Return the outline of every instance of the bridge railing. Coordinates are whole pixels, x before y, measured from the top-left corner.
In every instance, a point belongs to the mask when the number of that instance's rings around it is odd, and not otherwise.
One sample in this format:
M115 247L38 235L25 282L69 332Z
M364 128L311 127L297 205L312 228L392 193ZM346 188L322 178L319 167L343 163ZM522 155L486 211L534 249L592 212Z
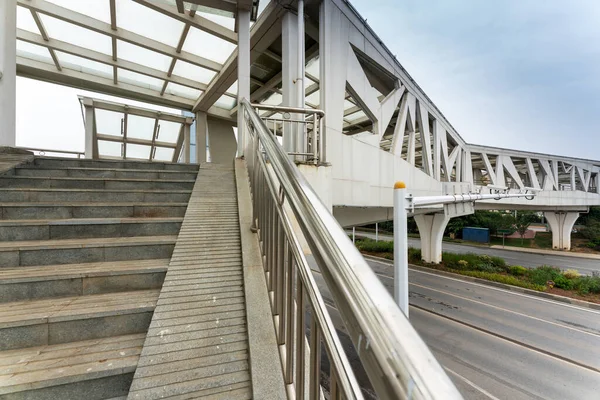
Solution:
M330 212L324 205L250 104L244 99L240 104L249 138L246 143L245 156L248 164L253 206L253 226L257 229L265 262L265 272L284 375L289 398L304 399L319 399L321 392L321 343L329 360L329 390L332 398L362 399L363 395L355 377L300 242L306 243L325 282L374 389L380 399L461 399L460 395L432 354ZM305 330L306 317L309 321L309 332Z

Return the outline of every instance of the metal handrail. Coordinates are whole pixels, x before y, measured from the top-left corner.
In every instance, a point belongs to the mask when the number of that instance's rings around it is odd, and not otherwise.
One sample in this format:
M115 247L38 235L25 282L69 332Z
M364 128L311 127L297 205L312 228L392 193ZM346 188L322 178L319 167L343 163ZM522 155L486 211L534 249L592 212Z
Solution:
M273 291L275 321L286 326L290 317L281 304L291 304L294 290L280 290L285 286L278 281L285 280L289 273L283 266L290 257L280 256L293 249L292 264L304 265L302 250L294 240L293 231L286 221L285 207L289 207L330 291L363 365L378 396L383 399L458 399L462 398L435 358L338 223L282 148L248 101L244 99L240 104L249 134L245 152L249 167L254 209L253 223L257 227L261 241L269 290ZM314 325L334 337L324 341L327 351L334 351L338 357L331 362L333 371L330 386L338 388L344 398L362 398L346 358L335 333L327 325L328 312L321 302L310 304L315 311L311 313L311 378L319 366L319 336L312 334ZM290 379L291 369L288 350L281 355L287 384L295 387L296 398L304 398L302 375L294 382ZM321 297L313 280L300 276L295 301L299 310L303 310L303 290L307 287ZM320 387L313 377L309 386L310 398L316 400ZM281 333L290 331L278 329L280 345L291 345ZM296 327L304 327L303 313L296 313ZM303 369L296 354L296 372ZM303 333L303 328L297 329L296 334Z
M29 147L25 146L17 146L17 148L25 150L33 151L35 152L36 151L45 154L38 154L41 155L47 155L44 153L48 152L50 153L65 154L70 154L77 155L78 159L84 157L84 152L72 151L68 150L46 149Z

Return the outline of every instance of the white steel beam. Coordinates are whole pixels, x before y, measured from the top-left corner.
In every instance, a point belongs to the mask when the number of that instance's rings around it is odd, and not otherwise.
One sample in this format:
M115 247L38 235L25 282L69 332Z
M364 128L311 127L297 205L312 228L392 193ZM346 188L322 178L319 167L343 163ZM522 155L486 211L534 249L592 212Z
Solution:
M250 11L246 10L240 9L237 14L238 42L238 55L237 59L238 85L237 103L240 108L242 99L250 100L250 69L251 65L250 46ZM246 130L244 123L244 112L238 112L237 121L237 156L240 157L244 155L245 146L248 141Z
M120 28L115 31L111 29L111 24L100 21L83 14L78 13L66 8L61 7L43 0L17 0L18 5L50 16L99 33L130 43L167 56L183 60L192 64L214 71L218 72L222 69L222 65L211 60L186 52L177 53L175 49L162 43Z
M0 3L0 145L14 147L16 144L16 0L1 0Z

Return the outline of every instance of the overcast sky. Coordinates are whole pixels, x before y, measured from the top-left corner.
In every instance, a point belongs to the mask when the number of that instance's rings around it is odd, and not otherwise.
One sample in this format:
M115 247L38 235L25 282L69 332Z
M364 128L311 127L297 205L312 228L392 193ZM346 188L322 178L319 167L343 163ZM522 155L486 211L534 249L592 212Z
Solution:
M595 159L599 159L600 139L600 1L594 0L351 0L354 5L384 42L467 142ZM76 96L84 91L67 88L50 88L47 84L19 78L17 89L17 113L18 145L83 150L83 126ZM57 141L56 131L62 133Z

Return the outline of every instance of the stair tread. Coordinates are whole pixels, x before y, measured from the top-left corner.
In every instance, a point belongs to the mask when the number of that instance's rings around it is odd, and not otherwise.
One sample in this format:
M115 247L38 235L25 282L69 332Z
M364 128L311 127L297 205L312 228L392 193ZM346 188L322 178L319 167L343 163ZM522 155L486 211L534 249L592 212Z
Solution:
M120 178L98 177L60 177L38 176L11 176L5 175L0 177L0 178L4 179L27 180L57 180L80 181L113 181L136 182L166 182L189 183L194 183L196 180L184 179L152 179L130 178Z
M106 167L108 168L92 167L42 167L33 165L29 165L25 164L25 165L16 166L16 169L20 170L27 169L43 171L54 170L73 170L96 171L108 171L129 172L158 173L175 174L188 173L196 173L196 171L169 170L159 169L140 169L120 168Z
M99 192L132 193L182 193L189 194L193 191L189 190L181 190L179 189L175 190L153 189L134 189L130 190L118 189L97 189L75 188L77 189L69 188L22 188L0 187L0 192L5 191L28 191L51 192Z
M87 161L96 163L97 162L110 164L111 163L132 163L147 164L164 165L187 166L200 167L200 164L194 163L188 163L184 164L176 162L160 161L149 161L130 159L117 159L113 160L105 159L95 159L91 160L87 159L79 159L63 157L37 156L35 156L35 160L42 160L40 161L49 160L54 161L77 162L85 162ZM203 167L205 164L202 164Z
M0 202L0 207L66 207L70 206L85 207L108 207L113 206L126 207L130 206L147 207L182 207L187 206L187 203L161 202L142 203L138 202L91 202L87 201L79 202L67 202L59 201L57 202Z
M62 248L78 248L101 247L117 247L135 245L139 244L143 245L160 244L174 244L178 236L172 235L167 236L147 236L125 237L92 238L86 239L77 238L73 239L42 240L24 241L0 242L0 251L15 250L55 249Z
M148 223L163 223L182 222L184 217L124 217L122 218L81 218L59 219L34 219L12 220L0 220L0 226L15 226L38 225L89 225L112 224L125 224Z
M81 341L64 344L41 346L0 352L0 394L13 393L26 390L32 390L50 386L116 375L134 371L137 364L144 340L145 334L131 334L106 338Z
M11 268L0 268L0 284L46 280L52 280L99 276L111 276L128 274L158 272L162 272L167 270L169 263L169 259L151 259L149 260L136 260L90 263L53 265Z
M72 320L111 315L121 315L135 312L154 311L160 290L138 290L140 291L110 293L104 294L55 298L4 303L0 304L0 327L4 328L8 327L29 325Z

